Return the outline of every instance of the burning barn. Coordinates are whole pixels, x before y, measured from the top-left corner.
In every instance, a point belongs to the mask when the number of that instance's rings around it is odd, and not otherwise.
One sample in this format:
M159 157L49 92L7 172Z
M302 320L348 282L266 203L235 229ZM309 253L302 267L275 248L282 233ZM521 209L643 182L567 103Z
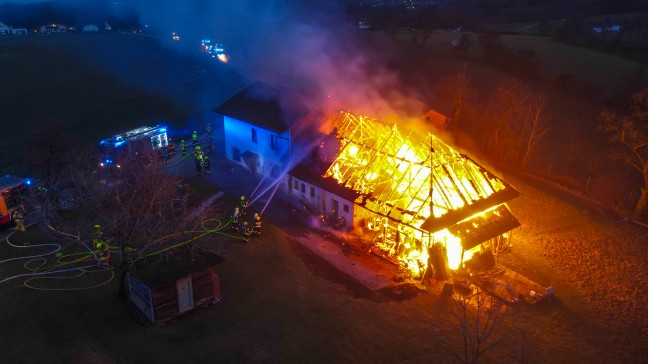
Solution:
M422 277L428 269L445 272L447 268L456 270L474 257L485 257L472 262L487 261L503 247L510 243L512 229L520 225L504 203L518 196L518 191L467 156L458 152L434 135L411 132L406 136L394 125L342 111L333 122L333 131L316 149L309 164L296 167L286 178L285 185L293 203L298 201L309 209L325 216L337 226L345 229L360 228L366 236L371 238L373 252L406 269L415 277Z

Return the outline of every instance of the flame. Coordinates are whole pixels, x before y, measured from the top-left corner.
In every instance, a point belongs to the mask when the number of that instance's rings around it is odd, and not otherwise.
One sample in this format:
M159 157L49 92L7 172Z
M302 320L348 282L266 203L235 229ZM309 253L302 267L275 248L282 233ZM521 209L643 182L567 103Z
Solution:
M217 55L218 60L222 62L223 63L228 63L228 59L229 60L227 55L223 53Z
M335 178L338 183L359 193L356 203L380 216L390 217L377 224L372 223L370 227L377 235L373 248L411 272L412 276L421 276L428 265L428 246L436 241L444 244L447 251L449 268L454 270L472 257L472 252L463 250L460 239L445 229L430 234L419 227L431 217L438 218L450 211L459 209L505 188L504 183L430 133L412 133L419 141L401 134L396 126L380 122L367 117L342 112L333 123L337 131L336 136L340 142L340 153L323 176Z

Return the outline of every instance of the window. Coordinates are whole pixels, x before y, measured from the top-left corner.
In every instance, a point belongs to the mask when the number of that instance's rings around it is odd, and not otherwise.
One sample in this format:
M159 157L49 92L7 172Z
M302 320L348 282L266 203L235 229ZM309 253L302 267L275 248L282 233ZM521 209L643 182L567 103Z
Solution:
M303 182L301 185L301 192L304 193L305 193L305 185Z
M299 190L298 189L299 184L297 180L294 180L293 185L295 190Z
M343 204L343 212L348 213L349 211L349 206L347 204Z
M280 149L279 148L279 137L276 135L270 135L271 139L271 149L276 150Z
M232 159L237 162L239 162L241 157L240 156L240 149L235 147L232 147Z
M255 128L251 128L251 132L252 142L257 143L258 143L258 137L257 132Z
M310 197L312 197L312 199L315 195L315 191L314 187L310 187Z

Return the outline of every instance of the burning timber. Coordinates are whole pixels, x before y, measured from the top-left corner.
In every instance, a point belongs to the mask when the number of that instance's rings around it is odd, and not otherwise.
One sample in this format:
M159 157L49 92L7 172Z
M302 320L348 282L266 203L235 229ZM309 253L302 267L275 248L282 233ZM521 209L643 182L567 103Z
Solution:
M371 241L371 251L408 271L412 277L422 279L431 272L444 279L449 272L463 268L478 270L481 265L486 270L494 265L494 256L510 244L512 230L520 225L506 205L507 201L519 196L519 192L466 155L458 152L436 136L411 132L405 136L396 125L342 111L332 122L333 130L316 149L309 164L296 167L287 178L288 191L310 209L322 214L337 227L344 229L360 228Z

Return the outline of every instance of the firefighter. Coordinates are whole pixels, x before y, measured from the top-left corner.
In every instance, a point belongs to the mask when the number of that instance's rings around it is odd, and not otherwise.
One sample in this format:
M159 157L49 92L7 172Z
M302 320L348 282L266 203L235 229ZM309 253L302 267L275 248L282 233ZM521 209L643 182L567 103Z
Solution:
M208 156L206 154L203 158L202 162L202 166L204 171L206 174L210 174L211 162Z
M260 215L255 213L254 223L253 230L253 234L258 238L260 238L262 224L261 220Z
M24 215L23 211L19 209L15 211L13 215L13 219L15 224L15 229L23 232L26 231L24 220Z
M109 247L107 241L103 237L103 233L101 230L101 226L97 224L98 225L94 225L95 231L95 236L93 240L94 248L95 253L97 258L97 267L107 267L109 264Z
M198 144L198 136L197 131L194 130L192 136L193 144L196 145Z
M244 195L242 195L240 204L241 206L241 218L245 218L246 214L245 210L246 210L249 204Z
M187 146L185 143L185 140L181 140L180 148L182 152L183 157L185 154L186 156Z
M194 161L195 161L195 165L197 174L200 176L202 171L202 158L199 158L197 157L201 155L197 155L197 156Z
M242 226L241 229L242 236L243 238L246 242L249 241L249 235L250 235L248 226L248 222L244 221Z
M212 137L212 133L213 131L212 127L210 123L208 123L206 127L206 132L210 139Z
M234 212L232 216L232 226L233 230L238 231L240 228L240 221L239 223L240 214L239 207L235 207Z
M175 156L175 148L174 144L171 140L168 142L167 149L167 154L169 158L171 158Z

